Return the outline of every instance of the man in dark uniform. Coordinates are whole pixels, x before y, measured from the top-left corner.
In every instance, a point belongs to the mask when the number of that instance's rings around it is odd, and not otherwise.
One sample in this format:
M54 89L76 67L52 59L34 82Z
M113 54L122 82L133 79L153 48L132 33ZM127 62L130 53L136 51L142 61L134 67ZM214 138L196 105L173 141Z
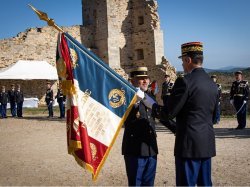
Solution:
M220 85L217 81L217 77L216 75L212 75L211 77L214 82L216 83L218 90L218 98L219 100L216 113L214 124L218 124L220 121L221 106L221 98L222 88L221 83Z
M156 170L157 158L158 150L156 137L154 115L156 114L157 106L156 102L146 93L148 88L149 82L149 78L147 74L147 67L140 67L135 69L131 72L132 82L133 86L137 87L139 92L141 92L143 96L139 96L144 99L137 102L133 107L124 124L125 128L122 145L122 154L124 155L125 163L129 186L153 186L155 177Z
M23 93L21 89L21 87L18 83L17 87L16 94L17 111L17 117L23 117L22 109L23 107L24 97Z
M238 125L236 128L237 129L244 129L246 126L246 122L247 104L249 92L249 86L247 81L245 80L243 80L242 73L241 71L237 71L236 73L235 71L235 78L237 80L233 82L232 85L230 93L230 102L235 108L237 113L237 117Z
M163 101L164 107L167 109L166 107L168 102L168 99L171 93L172 89L174 85L174 83L170 82L170 76L167 74L164 76L165 80L162 85L162 91L161 98Z
M63 94L61 86L61 84L59 84L58 90L57 94L55 98L56 98L59 106L60 112L60 117L58 118L65 118L65 106L66 96L64 95Z
M12 117L15 117L16 115L16 96L15 85L13 84L11 84L11 90L8 91L9 100L10 104L10 108Z
M5 90L5 86L2 86L1 92L0 95L1 111L1 117L3 118L7 118L6 112L7 108L8 98L8 94Z
M49 114L48 118L53 117L53 90L52 90L50 82L47 82L47 89L45 99L45 101L47 105Z
M211 157L216 156L215 143L215 136L213 126L213 122L218 100L218 90L216 85L202 67L203 59L203 45L199 42L192 42L181 45L182 55L178 58L182 58L182 65L185 73L184 77L179 77L176 81L169 99L168 105L169 117L172 118L176 117L176 133L174 153L175 157L176 175L176 186L212 186L211 173Z

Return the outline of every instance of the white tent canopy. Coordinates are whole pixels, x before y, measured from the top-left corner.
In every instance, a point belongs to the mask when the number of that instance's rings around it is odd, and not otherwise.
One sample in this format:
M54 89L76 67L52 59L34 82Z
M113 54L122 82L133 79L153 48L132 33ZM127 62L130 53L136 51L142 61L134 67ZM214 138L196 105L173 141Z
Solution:
M20 60L15 63L15 64L8 67L4 69L0 70L0 80L3 79L16 79L27 80L40 79L53 80L57 80L58 78L57 72L55 67L54 67L45 61L28 61Z

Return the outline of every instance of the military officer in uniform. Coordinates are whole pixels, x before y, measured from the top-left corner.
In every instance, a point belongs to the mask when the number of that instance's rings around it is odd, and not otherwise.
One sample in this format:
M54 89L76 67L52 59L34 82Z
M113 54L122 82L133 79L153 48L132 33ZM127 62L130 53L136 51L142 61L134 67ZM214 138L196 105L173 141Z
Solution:
M1 111L1 117L3 118L7 118L6 112L7 108L8 98L8 94L5 89L5 86L2 86L1 92L0 95Z
M140 67L135 69L131 72L132 84L138 89L137 96L139 91L144 96L138 96L143 99L138 101L133 107L124 124L125 128L122 145L122 154L124 155L126 170L128 181L128 186L153 186L155 177L157 160L158 149L157 144L154 118L157 113L158 106L152 96L147 93L149 82L149 78L147 74L147 67Z
M16 115L16 96L15 85L13 84L11 84L11 90L8 91L9 100L10 104L10 108L12 117L15 117Z
M172 92L169 98L168 106L169 117L172 119L176 117L176 127L175 146L174 150L176 171L176 186L212 186L211 171L211 158L216 155L215 146L215 136L213 126L213 120L215 116L214 114L216 110L218 99L218 89L216 85L202 67L203 61L203 44L199 42L189 42L191 43L186 43L181 46L182 54L179 58L182 58L182 65L185 73L184 77L178 77L173 88Z
M63 94L61 86L61 84L59 84L58 90L57 94L55 98L56 98L58 103L60 112L60 117L58 118L65 118L65 106L66 96L64 95Z
M215 119L214 124L218 124L220 121L221 106L221 98L222 88L221 83L220 85L217 81L217 76L215 75L211 75L212 80L216 83L218 90L218 98L219 100L217 109Z
M231 87L230 96L230 102L235 108L237 113L237 117L238 125L236 128L237 129L244 129L246 126L246 122L247 104L249 92L249 88L248 81L244 80L243 79L241 70L234 73L236 81L233 82Z
M164 76L165 80L162 85L162 91L161 98L163 101L164 107L167 109L166 107L168 102L168 99L171 93L172 89L174 85L174 83L170 82L170 75L167 74Z
M23 117L23 113L22 111L24 99L23 90L22 92L21 87L19 83L17 86L16 95L17 111L17 117Z
M47 82L47 89L45 99L46 104L47 104L49 114L48 118L53 117L53 91L51 87L51 83L49 82Z

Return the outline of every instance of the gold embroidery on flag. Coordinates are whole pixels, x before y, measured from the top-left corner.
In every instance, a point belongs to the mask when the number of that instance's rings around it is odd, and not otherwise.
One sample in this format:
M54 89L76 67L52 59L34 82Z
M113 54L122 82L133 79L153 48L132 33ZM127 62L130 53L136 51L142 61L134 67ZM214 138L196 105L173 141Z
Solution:
M64 58L59 58L57 61L56 65L57 71L59 77L64 80L64 78L65 80L67 76L66 71L66 65L63 59Z
M73 69L77 67L75 66L78 66L77 62L78 60L78 56L75 50L71 48L70 49L71 63Z
M95 145L96 144L90 143L91 152L93 161L95 161L97 158L97 149Z
M116 89L112 89L109 94L108 96L109 100L109 103L111 107L116 108L120 107L121 105L125 104L125 91L123 90Z

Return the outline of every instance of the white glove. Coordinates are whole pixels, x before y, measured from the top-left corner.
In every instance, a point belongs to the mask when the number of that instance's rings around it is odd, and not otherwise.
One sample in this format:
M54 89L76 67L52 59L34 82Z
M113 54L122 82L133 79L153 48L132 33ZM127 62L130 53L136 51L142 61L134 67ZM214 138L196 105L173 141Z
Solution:
M233 106L234 101L232 98L230 101L231 106L232 104Z
M146 107L152 109L152 106L156 103L155 100L154 101L151 97L146 94L145 95L145 96L143 100L142 101Z
M145 93L141 90L138 88L136 95L137 95L137 102L142 100L145 96Z
M244 99L243 104L247 103L246 99L245 101Z
M49 102L52 103L52 101Z

